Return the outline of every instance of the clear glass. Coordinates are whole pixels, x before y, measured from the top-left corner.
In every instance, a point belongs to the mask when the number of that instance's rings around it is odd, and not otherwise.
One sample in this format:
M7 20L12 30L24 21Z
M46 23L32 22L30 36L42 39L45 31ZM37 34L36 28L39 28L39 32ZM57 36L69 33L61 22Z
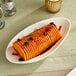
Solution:
M3 19L4 15L3 14L2 8L0 3L0 29L2 29L5 25L5 21Z
M1 0L3 9L4 11L4 16L11 16L15 14L16 12L15 4L14 0Z

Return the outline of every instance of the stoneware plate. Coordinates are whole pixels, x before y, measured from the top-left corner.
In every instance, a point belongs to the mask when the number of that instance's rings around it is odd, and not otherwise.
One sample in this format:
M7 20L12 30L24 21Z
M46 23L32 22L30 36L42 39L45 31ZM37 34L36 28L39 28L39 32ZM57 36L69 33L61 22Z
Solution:
M52 18L41 21L31 25L20 32L11 40L6 49L6 57L8 60L9 61L13 63L20 64L26 64L36 62L46 58L47 57L52 54L58 49L65 39L69 33L71 27L71 23L69 19L61 17L56 17L58 18ZM36 29L38 29L52 22L53 22L57 25L58 28L61 24L62 26L62 27L61 31L60 31L63 37L50 49L46 52L41 55L31 59L27 61L19 61L19 56L16 56L12 55L12 51L13 53L15 51L12 46L12 43L18 39L18 38L22 38L22 37L27 35L32 32Z

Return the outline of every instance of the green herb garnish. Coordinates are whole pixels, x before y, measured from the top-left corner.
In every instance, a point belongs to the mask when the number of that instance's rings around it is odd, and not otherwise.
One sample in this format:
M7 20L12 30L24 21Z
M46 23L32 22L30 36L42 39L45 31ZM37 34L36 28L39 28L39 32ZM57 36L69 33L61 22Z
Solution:
M28 42L24 42L24 45L29 45L29 43Z

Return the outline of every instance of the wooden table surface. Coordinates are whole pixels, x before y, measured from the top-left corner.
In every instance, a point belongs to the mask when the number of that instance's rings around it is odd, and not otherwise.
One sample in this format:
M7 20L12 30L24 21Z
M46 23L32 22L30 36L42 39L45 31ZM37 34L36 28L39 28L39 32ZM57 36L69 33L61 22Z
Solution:
M40 73L35 73L25 74L13 75L8 75L11 76L66 76L71 70L70 68L69 70L57 71L44 72Z

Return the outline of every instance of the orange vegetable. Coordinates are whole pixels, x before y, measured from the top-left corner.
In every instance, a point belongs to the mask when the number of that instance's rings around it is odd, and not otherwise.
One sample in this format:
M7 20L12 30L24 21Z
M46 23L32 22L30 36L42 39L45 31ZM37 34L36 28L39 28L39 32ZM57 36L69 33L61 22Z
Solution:
M22 38L23 39L19 39L13 43L13 46L15 49L19 54L25 61L37 56L38 55L50 46L60 39L62 36L57 28L58 27L54 24L49 24L45 26L44 27L37 30L33 32L27 36Z

